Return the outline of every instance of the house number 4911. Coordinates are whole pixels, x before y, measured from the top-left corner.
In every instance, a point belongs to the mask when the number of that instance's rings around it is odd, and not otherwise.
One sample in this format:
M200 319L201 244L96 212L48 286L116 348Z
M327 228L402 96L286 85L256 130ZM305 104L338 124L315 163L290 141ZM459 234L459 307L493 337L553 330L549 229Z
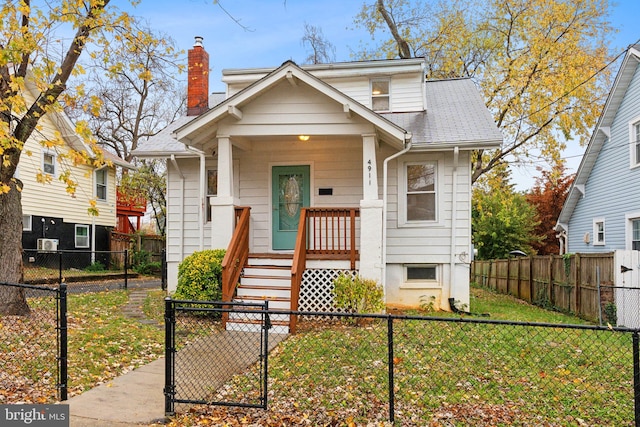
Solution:
M369 159L367 163L368 165L368 171L369 185L371 185L371 179L372 161Z

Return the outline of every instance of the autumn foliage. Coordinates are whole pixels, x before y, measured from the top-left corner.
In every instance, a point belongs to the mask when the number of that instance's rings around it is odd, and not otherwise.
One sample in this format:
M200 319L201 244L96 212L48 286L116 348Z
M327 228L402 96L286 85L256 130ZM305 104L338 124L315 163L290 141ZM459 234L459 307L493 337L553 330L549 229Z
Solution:
M564 166L560 166L550 170L540 170L541 176L537 177L534 186L526 195L526 199L531 205L535 206L537 213L536 219L538 224L535 228L535 234L539 236L544 236L542 240L531 243L533 247L539 255L559 254L559 240L555 237L556 233L554 228L575 175L566 175Z

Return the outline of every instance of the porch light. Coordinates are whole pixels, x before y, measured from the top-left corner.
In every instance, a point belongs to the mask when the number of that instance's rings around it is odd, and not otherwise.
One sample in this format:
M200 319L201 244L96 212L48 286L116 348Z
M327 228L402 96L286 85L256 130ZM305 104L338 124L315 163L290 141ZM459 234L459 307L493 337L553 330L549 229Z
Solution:
M310 136L308 135L299 135L298 138L300 141L308 141L310 138Z

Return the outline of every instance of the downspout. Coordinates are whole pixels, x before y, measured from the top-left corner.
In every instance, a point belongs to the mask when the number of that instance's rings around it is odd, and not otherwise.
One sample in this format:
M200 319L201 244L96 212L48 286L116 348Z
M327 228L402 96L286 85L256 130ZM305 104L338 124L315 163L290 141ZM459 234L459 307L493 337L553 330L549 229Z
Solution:
M204 224L206 221L205 211L206 199L206 174L205 153L202 151L189 146L185 144L186 149L198 155L199 156L200 166L199 195L200 199L199 214L199 249L200 251L204 250Z
M412 148L411 135L409 134L405 134L405 142L406 144L404 149L386 158L383 162L383 202L382 231L382 277L383 297L386 303L386 274L387 242L387 224L386 220L387 216L387 206L388 172L388 162L407 153Z
M180 212L184 217L184 200L185 184L185 180L184 176L179 167L176 160L175 155L172 154L170 159L174 167L178 173L180 177L181 182L180 201ZM184 232L185 228L184 225L184 221L180 221L180 239L179 243L180 249L180 260L184 259Z
M457 184L458 176L459 154L459 147L454 147L453 156L452 185L452 193L451 236L450 261L449 295L452 296L455 279L455 256L457 220Z

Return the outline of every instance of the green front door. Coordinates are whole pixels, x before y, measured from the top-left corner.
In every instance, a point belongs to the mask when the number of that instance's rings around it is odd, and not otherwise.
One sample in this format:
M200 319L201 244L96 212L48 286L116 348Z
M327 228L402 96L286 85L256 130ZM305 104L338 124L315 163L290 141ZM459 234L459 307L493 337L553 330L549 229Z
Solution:
M272 170L272 199L273 213L272 220L273 250L290 250L294 249L300 215L301 208L310 206L310 169L308 165L298 166L274 166Z

